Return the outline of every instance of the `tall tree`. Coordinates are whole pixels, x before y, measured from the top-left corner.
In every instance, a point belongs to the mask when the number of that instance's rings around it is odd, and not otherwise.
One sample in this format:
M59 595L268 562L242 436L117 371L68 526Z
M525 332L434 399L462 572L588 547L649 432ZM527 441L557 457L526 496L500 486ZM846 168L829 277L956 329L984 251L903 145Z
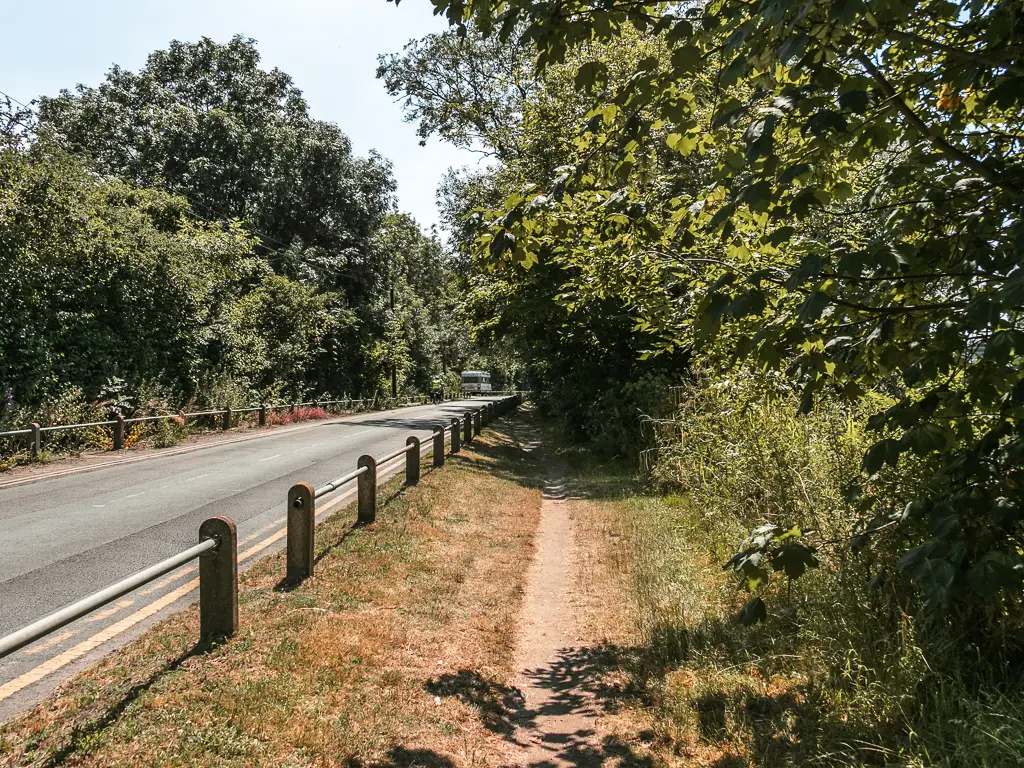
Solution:
M947 606L962 598L1018 593L1024 571L1024 439L1022 190L1024 186L1024 14L1013 0L954 3L931 0L676 3L623 0L473 0L439 0L436 4L464 34L530 41L540 69L574 65L577 85L591 94L575 160L555 174L535 177L487 216L477 251L496 264L553 259L578 270L569 290L578 299L615 295L627 304L660 349L691 348L785 370L802 391L805 410L820 396L856 397L875 389L895 395L895 403L870 420L879 440L863 457L870 477L915 453L923 489L905 510L888 511L866 484L859 530L887 538L932 605ZM638 63L626 83L612 82L609 65L590 49L638 30L665 48ZM676 180L691 166L701 188L677 189ZM689 162L681 166L666 161L671 153Z
M262 70L255 41L237 36L224 45L203 37L196 43L172 42L167 49L153 52L138 73L114 66L99 87L80 85L74 91L39 99L39 127L71 151L88 154L98 171L122 177L138 186L160 186L189 199L195 215L206 220L241 220L249 223L278 272L345 292L354 300L367 292L373 271L368 245L383 216L392 208L395 186L388 163L374 153L365 159L353 156L350 142L336 125L310 118L305 100L288 75L277 69Z

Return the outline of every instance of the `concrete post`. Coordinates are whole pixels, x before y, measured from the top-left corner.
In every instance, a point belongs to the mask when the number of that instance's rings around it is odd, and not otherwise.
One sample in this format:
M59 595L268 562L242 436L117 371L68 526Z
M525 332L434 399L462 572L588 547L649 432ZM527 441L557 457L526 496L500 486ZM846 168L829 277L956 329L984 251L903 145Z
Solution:
M200 556L200 641L206 641L233 636L238 627L237 533L235 523L227 517L215 517L206 520L200 525L199 535L200 541L212 538L218 539L218 547Z
M444 466L445 460L445 427L442 425L437 428L433 435L433 468L440 468Z
M231 429L232 417L232 411L230 407L227 407L223 414L222 430L227 431Z
M259 427L265 427L267 423L267 407L265 404L261 404L259 412Z
M459 453L461 449L461 436L462 428L461 421L456 418L451 418L451 450L453 455Z
M406 486L416 485L419 481L420 475L421 453L421 444L419 438L414 436L407 437L407 447L412 446L406 450Z
M32 430L30 438L31 444L31 454L34 458L38 457L41 451L41 438L40 425L37 423L30 424L30 429Z
M481 409L478 409L473 412L473 428L474 436L479 436L482 430L481 421Z
M125 449L125 418L120 414L115 414L115 424L113 430L113 450L118 451Z
M358 513L357 520L360 525L375 522L376 509L377 466L375 458L366 454L359 458L357 468L367 467L367 471L360 475L358 479Z
M287 515L287 562L286 577L289 582L298 583L313 575L314 563L314 546L315 500L313 488L307 483L299 483L292 486L288 492Z

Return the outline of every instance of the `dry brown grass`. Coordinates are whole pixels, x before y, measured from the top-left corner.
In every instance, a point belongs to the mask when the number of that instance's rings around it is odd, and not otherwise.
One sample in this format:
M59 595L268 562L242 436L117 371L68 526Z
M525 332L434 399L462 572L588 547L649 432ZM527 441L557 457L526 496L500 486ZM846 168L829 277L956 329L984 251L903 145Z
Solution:
M242 576L239 634L220 647L196 653L198 617L194 608L177 615L69 683L46 703L0 727L0 765L295 766L487 766L499 761L490 713L462 696L434 696L435 690L468 669L485 679L509 680L515 626L539 508L541 468L523 451L506 425L497 425L442 471L426 472L419 486L394 495L371 527L353 528L351 510L339 512L318 529L319 560L314 577L290 592L277 587L284 569L282 555L267 558ZM384 499L398 488L381 489Z

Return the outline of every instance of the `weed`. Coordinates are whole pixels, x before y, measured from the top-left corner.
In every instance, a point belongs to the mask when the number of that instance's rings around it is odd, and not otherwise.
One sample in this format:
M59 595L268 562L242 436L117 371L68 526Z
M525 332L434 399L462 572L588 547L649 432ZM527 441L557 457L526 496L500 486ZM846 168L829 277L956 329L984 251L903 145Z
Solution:
M574 502L574 513L592 541L595 562L587 589L603 595L591 618L597 636L615 640L605 647L602 696L617 703L622 736L636 741L643 732L651 758L670 764L682 757L699 764L776 766L811 765L1007 766L1024 763L1024 671L1012 653L998 654L964 642L952 626L916 619L902 610L899 595L869 593L861 575L842 568L824 568L807 578L763 624L748 629L732 619L743 597L720 565L738 527L727 508L735 499L653 494L642 490L621 467L598 464L578 451L574 460L576 492L590 500ZM614 499L609 486L632 490ZM624 606L616 619L616 597Z

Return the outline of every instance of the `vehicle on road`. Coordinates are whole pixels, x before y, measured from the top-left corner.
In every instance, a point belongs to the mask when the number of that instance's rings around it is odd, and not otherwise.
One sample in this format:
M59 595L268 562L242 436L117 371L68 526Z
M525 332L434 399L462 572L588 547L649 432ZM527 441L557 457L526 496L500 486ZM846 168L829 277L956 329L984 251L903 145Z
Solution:
M434 379L431 388L431 401L435 404L440 404L444 402L445 398L445 393L443 383L440 379Z
M465 371L461 373L461 387L464 394L491 393L490 373L485 371Z

